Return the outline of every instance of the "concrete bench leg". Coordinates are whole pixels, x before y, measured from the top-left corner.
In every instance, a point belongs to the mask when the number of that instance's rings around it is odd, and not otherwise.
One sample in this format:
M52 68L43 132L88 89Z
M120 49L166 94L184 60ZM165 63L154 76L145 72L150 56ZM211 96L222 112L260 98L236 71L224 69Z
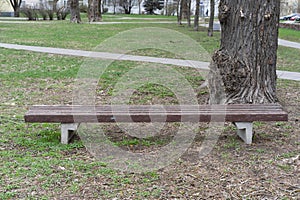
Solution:
M246 144L250 144L252 143L253 131L253 126L252 122L236 122L234 123L237 129L237 133Z
M77 129L79 124L77 123L62 123L61 126L61 143L64 144L68 144L70 140L74 135L74 134Z

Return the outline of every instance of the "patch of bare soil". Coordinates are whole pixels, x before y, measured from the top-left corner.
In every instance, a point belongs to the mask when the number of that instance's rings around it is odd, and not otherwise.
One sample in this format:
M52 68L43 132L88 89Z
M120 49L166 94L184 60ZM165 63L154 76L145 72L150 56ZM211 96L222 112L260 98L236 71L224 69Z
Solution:
M79 174L76 179L60 183L59 188L54 188L50 191L44 191L40 188L42 194L46 195L52 199L152 199L300 199L300 99L299 83L293 82L289 83L280 83L278 90L278 95L281 103L289 114L289 122L255 123L254 129L255 133L253 145L246 145L236 135L233 125L227 123L213 149L204 158L199 158L198 151L205 137L205 130L209 124L199 124L199 129L193 142L188 151L172 164L152 173L131 173L119 171L115 174L105 173L98 173L96 166L94 176L82 178ZM25 93L24 97L28 103L33 102L38 103L69 104L72 96L71 80L58 81L52 80L44 80L47 87L41 88L28 82L25 90L19 90ZM176 126L165 126L161 136L149 137L150 145L145 145L145 141L133 143L120 143L125 140L131 141L135 138L121 131L113 125L106 125L106 135L123 149L129 151L147 153L161 147L173 139ZM95 159L83 148L64 151L62 159L66 159L77 154L77 159L89 163ZM78 182L78 188L74 193L63 188L70 188L70 182ZM100 98L105 100L105 94L100 94ZM203 98L200 102L205 102L207 95ZM10 98L5 101L14 103ZM8 87L5 91L12 92Z
M123 177L130 177L131 183L124 183L120 182L117 186L111 183L110 177L102 176L96 176L87 182L80 191L86 199L92 198L91 191L96 192L106 191L117 199L127 199L140 198L142 192L147 199L300 199L300 103L299 99L300 95L299 84L295 83L282 83L279 85L278 94L280 102L289 114L289 122L255 123L254 129L255 133L253 144L249 145L244 144L238 137L235 132L233 125L227 124L213 149L204 158L199 158L198 151L202 144L205 137L205 130L209 124L200 124L198 132L191 147L182 155L180 159L157 172L157 177L155 181L143 181L147 176L144 174L133 174L119 171L119 175ZM154 143L154 145L146 146L142 143L132 144L120 144L121 149L135 152L142 152L153 151L166 143ZM131 140L135 138L121 131L116 127L112 125L107 125L107 135L112 141L117 142L125 139ZM150 139L154 141L162 140L166 142L171 141L175 130L173 126L165 128L161 137ZM118 136L114 135L117 131Z

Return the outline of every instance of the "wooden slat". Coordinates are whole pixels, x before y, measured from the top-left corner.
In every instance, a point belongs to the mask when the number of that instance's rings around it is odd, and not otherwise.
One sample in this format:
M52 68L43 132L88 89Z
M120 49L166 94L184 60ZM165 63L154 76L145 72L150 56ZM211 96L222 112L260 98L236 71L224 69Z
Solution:
M276 104L262 105L264 104L256 105L238 105L215 105L214 106L208 105L171 105L160 107L148 105L135 105L131 106L123 105L84 106L76 106L72 105L66 106L33 106L24 116L26 122L36 122L59 123L90 122L161 122L200 122L221 121L236 122L241 121L245 122L260 121L287 121L288 118L287 113L283 111L280 105Z

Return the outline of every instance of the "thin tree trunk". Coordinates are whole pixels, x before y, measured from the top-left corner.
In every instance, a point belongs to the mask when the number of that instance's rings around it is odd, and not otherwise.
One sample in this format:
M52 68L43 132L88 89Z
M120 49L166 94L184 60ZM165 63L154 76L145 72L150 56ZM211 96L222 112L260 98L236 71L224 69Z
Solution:
M81 20L79 6L79 1L77 0L69 0L70 14L70 21L74 23L81 23Z
M182 13L183 9L182 8L182 4L183 0L178 0L177 3L177 21L178 25L182 25Z
M182 15L182 19L186 19L187 17L187 1L189 0L181 0Z
M53 0L52 4L53 2L52 9L54 13L57 12L57 4L58 0Z
M194 30L197 31L199 30L199 13L200 15L199 11L200 7L199 9L200 5L200 0L196 0L195 14L194 19Z
M141 6L142 0L138 0L138 6L139 12L138 10L140 16L141 14Z
M215 4L215 0L211 0L210 3L210 17L208 31L208 36L211 37L213 36L213 32L214 16Z
M219 6L219 19L222 27L221 38L221 45L219 50L214 53L210 67L209 79L210 99L210 103L214 104L223 103L227 104L232 103L242 103L246 104L263 103L272 103L277 102L276 91L276 65L278 41L278 31L280 7L280 1L276 0L262 0L250 1L228 0L222 0Z
M164 15L167 16L169 15L168 10L168 0L165 0L164 3Z
M191 27L191 0L186 0L186 5L187 3L186 8L187 6L186 14L188 26Z

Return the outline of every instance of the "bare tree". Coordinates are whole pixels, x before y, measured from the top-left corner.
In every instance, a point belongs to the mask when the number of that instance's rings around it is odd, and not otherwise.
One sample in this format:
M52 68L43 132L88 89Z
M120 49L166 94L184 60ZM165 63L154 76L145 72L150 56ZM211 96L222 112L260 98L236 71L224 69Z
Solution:
M186 0L186 15L187 21L189 28L191 25L191 0Z
M81 23L80 11L79 6L79 1L77 0L69 0L68 2L70 10L70 21L74 23Z
M10 3L14 10L14 17L19 17L20 15L20 9L22 2L22 0L9 0Z
M88 16L89 22L97 22L102 21L101 6L101 0L89 0L88 3Z
M276 0L263 0L249 1L227 0L221 0L219 7L219 18L222 29L221 36L221 45L219 50L214 53L210 67L209 79L210 103L223 103L227 104L234 103L254 104L271 103L277 102L276 91L276 67L278 40L278 31L280 7L280 1ZM224 87L224 93L220 88Z
M120 0L120 5L124 8L125 14L130 14L131 13L131 9L133 6L134 1L130 0Z
M181 25L182 24L183 8L182 9L183 1L185 0L178 0L177 3L177 21L178 25Z
M139 12L138 10L140 16L141 12L141 4L143 0L138 0L138 6Z
M200 7L200 0L196 0L195 14L194 19L194 30L197 31L199 30L199 19L200 11L199 13Z
M52 8L53 12L57 12L57 4L58 0L53 0L52 4Z
M208 36L211 37L213 36L213 32L214 18L215 4L215 0L210 0L210 16L209 23L208 32Z
M164 15L167 16L169 15L168 11L169 7L168 9L169 0L165 0L164 3Z

